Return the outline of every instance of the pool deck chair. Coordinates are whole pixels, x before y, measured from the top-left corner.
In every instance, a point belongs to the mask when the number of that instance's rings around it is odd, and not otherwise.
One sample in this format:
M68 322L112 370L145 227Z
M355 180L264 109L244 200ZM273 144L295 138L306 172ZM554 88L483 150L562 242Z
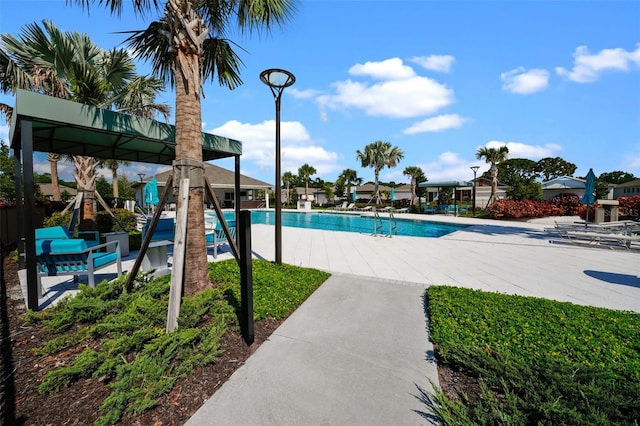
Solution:
M122 267L120 249L118 241L112 241L107 243L89 247L84 239L41 239L36 241L36 255L39 298L42 293L41 276L57 276L70 275L75 276L86 275L90 286L95 288L95 271L114 264L117 264L117 276L122 275Z
M217 227L212 230L206 232L205 237L207 247L213 247L214 253L214 259L217 259L217 254L218 246L225 244L228 244L228 240L223 229L221 227ZM236 238L236 226L235 221L228 221L227 224L232 238Z

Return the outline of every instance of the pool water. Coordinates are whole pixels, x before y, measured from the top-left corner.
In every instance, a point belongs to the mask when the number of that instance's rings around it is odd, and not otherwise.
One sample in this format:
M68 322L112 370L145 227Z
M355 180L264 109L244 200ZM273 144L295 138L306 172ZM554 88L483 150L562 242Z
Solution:
M377 224L377 234L388 235L390 225L394 231L392 235L427 237L436 238L464 228L468 225L462 225L406 219L396 217L390 222L388 214L380 213L380 219L374 224L374 216L363 216L355 214L343 214L332 212L303 212L282 210L282 226L348 232L353 232L367 234L373 234ZM271 210L251 210L251 224L275 224L275 212ZM228 211L224 213L226 221L234 220L235 213ZM207 213L211 221L215 221L215 213Z

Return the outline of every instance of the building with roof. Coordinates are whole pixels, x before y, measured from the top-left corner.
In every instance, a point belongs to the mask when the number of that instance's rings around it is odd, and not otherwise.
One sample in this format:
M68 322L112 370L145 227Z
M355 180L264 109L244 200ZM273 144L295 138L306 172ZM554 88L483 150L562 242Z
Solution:
M210 163L204 162L204 174L208 179L221 207L224 208L235 208L234 204L235 194L235 175L233 171L221 167ZM239 196L241 208L256 208L268 206L266 199L268 192L273 190L273 185L245 175L240 174L240 192ZM158 192L162 194L168 178L173 173L173 169L170 168L135 184L136 192L136 204L144 208L144 186L151 178L155 177L158 185ZM175 197L170 192L167 204L175 206Z

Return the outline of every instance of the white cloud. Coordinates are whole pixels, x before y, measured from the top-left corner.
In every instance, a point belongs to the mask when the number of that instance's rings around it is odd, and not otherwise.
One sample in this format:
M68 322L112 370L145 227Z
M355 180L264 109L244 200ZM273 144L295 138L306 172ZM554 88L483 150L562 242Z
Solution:
M503 82L503 90L517 94L530 94L538 92L545 89L548 85L550 74L547 70L541 69L532 69L527 71L524 67L520 67L513 70L501 74L501 78Z
M601 74L607 71L628 71L634 63L636 67L640 66L640 42L634 51L628 51L622 48L604 49L597 53L593 54L589 53L587 46L579 46L573 54L574 60L574 64L572 69L568 70L562 67L556 67L557 74L571 81L581 83L586 83L595 81L599 78Z
M456 114L446 114L432 117L416 123L403 131L404 134L414 134L428 132L440 132L449 129L461 127L463 123L467 121L467 119Z
M330 152L319 146L313 141L304 126L299 122L281 122L281 165L283 172L289 170L296 173L298 168L305 163L311 164L321 174L335 172L338 167L338 153ZM243 161L255 163L261 170L273 170L275 162L275 120L268 120L257 124L247 123L231 120L209 132L239 140L243 143Z
M467 160L460 158L459 154L454 152L443 152L432 162L419 164L419 165L430 182L458 180L471 180L473 177L473 173L470 167L474 165L480 166L477 176L480 176L484 171L488 170L489 165L476 161L471 163Z
M356 76L366 76L381 80L399 80L410 79L416 75L412 68L403 64L403 61L399 58L392 58L379 62L367 62L363 64L356 64L349 69L349 74Z
M292 87L288 89L287 89L286 93L289 94L295 98L300 99L311 99L316 97L322 93L319 90L311 89L300 90L296 88Z
M450 71L451 67L455 60L454 56L448 55L429 55L431 56L413 57L409 59L409 60L419 65L428 70L439 72L447 73Z
M334 109L342 107L354 107L364 110L366 114L373 116L382 116L398 118L405 118L434 113L440 109L453 103L454 99L453 92L444 85L425 77L416 76L405 80L392 80L371 85L350 80L335 83L336 94L323 97L320 101L326 101L327 106Z
M562 147L556 144L547 144L543 146L537 145L529 145L518 142L511 142L495 141L495 140L487 143L484 147L491 148L498 148L506 145L509 150L508 158L524 158L534 160L549 157L554 157L558 152L562 150Z

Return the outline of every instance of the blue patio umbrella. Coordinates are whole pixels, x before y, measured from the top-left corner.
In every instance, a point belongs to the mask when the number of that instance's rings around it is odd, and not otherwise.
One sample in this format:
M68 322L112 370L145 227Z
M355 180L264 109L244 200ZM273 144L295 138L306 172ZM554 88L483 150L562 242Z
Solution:
M148 181L145 185L144 190L144 199L146 204L156 206L159 202L158 189L157 182L156 178L154 177Z
M586 177L585 185L584 194L581 200L582 203L587 205L585 222L585 226L588 221L589 217L589 207L595 203L595 181L596 177L592 169L590 169Z
M356 189L354 186L353 193L353 202L356 202L357 200L357 194Z
M395 188L391 188L390 198L391 202L394 202L395 200Z

